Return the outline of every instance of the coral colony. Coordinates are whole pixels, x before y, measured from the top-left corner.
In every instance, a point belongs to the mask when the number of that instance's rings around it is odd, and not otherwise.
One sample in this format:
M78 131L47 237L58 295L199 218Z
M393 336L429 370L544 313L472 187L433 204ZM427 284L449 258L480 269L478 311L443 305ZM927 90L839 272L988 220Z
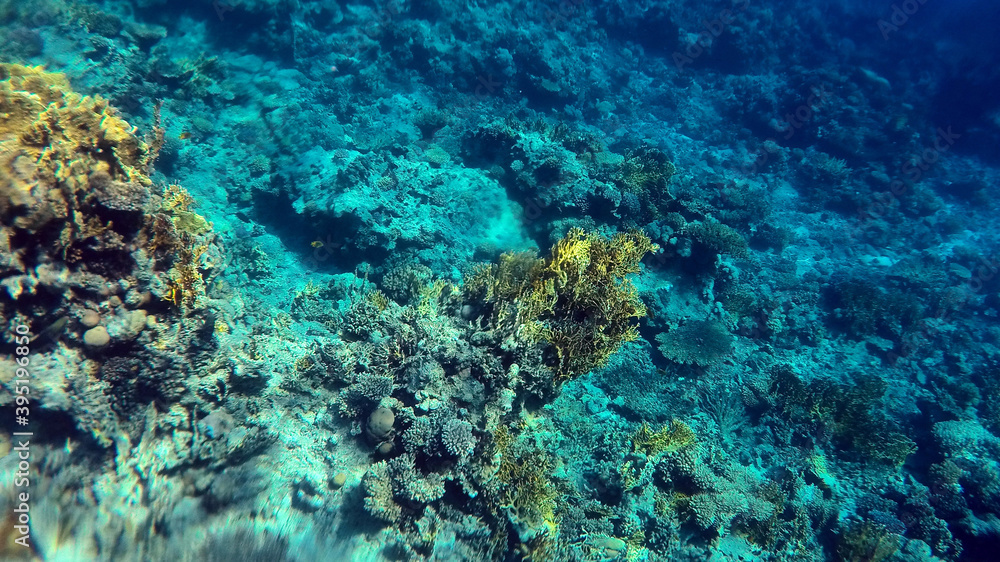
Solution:
M967 562L995 560L1000 543L1000 63L1000 6L988 2L626 1L256 0L169 2L165 0L0 1L0 561L592 562Z

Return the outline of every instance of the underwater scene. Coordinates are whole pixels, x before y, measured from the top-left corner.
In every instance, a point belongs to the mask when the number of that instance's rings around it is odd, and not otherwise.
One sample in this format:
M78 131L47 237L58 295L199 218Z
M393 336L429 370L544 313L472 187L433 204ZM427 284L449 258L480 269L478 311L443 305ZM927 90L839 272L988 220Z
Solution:
M496 0L0 0L0 561L226 562L667 562L957 562L1000 559L1000 2L973 0Z

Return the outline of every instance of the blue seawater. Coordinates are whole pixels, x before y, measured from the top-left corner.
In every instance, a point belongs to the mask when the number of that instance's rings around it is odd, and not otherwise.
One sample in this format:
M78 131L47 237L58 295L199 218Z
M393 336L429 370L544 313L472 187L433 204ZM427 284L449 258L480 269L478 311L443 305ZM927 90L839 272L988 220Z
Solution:
M1000 4L978 0L809 1L427 0L0 0L0 559L62 561L573 561L992 561L1000 545L1000 41Z

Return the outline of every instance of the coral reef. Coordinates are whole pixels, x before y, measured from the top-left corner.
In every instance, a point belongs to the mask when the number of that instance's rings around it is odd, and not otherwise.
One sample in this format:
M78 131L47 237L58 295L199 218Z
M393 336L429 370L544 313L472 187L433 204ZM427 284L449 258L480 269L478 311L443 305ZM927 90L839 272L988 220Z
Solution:
M104 0L0 0L0 429L0 560L202 560L658 562L672 560L957 562L995 558L1000 513L1000 236L994 203L1000 183L999 8L981 3L833 3L561 2L347 2Z

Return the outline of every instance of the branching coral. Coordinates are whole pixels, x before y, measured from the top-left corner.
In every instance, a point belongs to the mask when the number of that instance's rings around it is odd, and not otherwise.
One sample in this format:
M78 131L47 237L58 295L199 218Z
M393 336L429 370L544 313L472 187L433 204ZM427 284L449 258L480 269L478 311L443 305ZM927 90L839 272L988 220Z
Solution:
M837 552L839 559L848 562L879 562L892 556L899 548L899 536L888 531L885 527L869 521L862 522L852 522L840 536L837 545Z
M372 465L366 473L362 481L365 493L364 505L367 511L375 517L388 523L396 523L402 515L402 509L395 501L393 496L392 483L386 461L381 461Z
M919 320L925 312L919 298L913 294L890 286L886 288L872 282L854 279L849 279L833 286L830 296L831 304L834 308L833 312L837 322L843 326L851 337L859 338L872 334L878 334L891 339L899 339L908 331L919 325Z
M444 481L441 475L437 473L422 474L414 465L415 461L413 455L403 455L387 461L381 461L372 465L363 477L363 484L366 496L364 502L366 510L375 517L389 523L398 523L405 512L413 512L416 507L436 501L445 494Z
M477 444L477 440L474 434L472 425L465 420L452 419L446 423L442 429L442 442L449 453L459 457L467 457L473 453Z
M557 538L558 530L557 501L559 493L550 476L552 462L549 454L528 440L519 441L502 426L494 433L493 445L494 457L500 458L494 479L495 487L491 489L493 500L499 503L498 507L506 509L511 522L518 526L521 540L528 545L537 540L547 543ZM541 544L535 543L534 548L541 548Z
M623 488L627 490L640 486L644 482L649 482L656 465L655 461L665 455L689 451L697 442L696 436L689 426L678 420L673 420L657 431L652 431L646 422L630 436L632 453L626 456L626 460L617 468Z
M639 272L639 261L648 253L659 248L640 232L619 233L609 239L574 228L561 240L554 245L548 258L540 259L525 253L503 255L499 264L478 268L466 281L466 295L469 300L479 300L491 308L494 327L508 331L528 342L547 342L553 352L550 362L558 380L570 379L603 365L622 344L638 338L638 331L632 320L645 316L646 310L634 285L627 279L627 275Z
M717 254L728 254L734 257L743 258L748 255L748 243L738 232L723 223L714 221L688 223L683 230L683 234Z
M668 183L677 170L663 152L651 147L645 146L633 151L627 152L621 165L620 174L616 179L623 192L636 196L654 213L660 213L666 202L672 199L668 189Z
M171 302L176 306L190 308L198 305L205 295L205 284L201 274L198 269L199 258L203 255L207 248L206 246L199 246L192 249L185 249L180 252L174 265L168 273L169 280L166 293L162 298Z
M195 236L207 233L211 230L212 224L208 223L202 216L190 210L194 204L194 200L184 188L178 185L169 185L164 191L160 211L170 216L176 230Z
M388 307L390 302L387 296L380 290L376 290L367 294L366 296L371 303L380 311L385 311Z

